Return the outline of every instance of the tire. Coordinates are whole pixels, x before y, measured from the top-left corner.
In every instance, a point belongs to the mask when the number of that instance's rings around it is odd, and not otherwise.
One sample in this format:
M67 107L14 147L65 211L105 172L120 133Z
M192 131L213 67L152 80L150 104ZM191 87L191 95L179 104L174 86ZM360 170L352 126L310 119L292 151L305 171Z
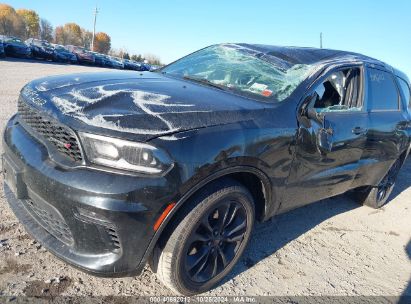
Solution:
M400 170L402 163L401 159L397 159L377 186L371 186L356 190L351 191L351 197L356 201L362 204L370 207L376 209L380 208L388 203L390 195L395 186L395 181L398 174Z
M207 187L198 195L186 204L180 215L175 221L169 236L156 247L150 262L151 267L161 282L175 293L185 295L193 295L209 290L223 279L232 269L243 253L249 240L253 228L255 215L254 204L251 194L242 184L230 179L224 179Z

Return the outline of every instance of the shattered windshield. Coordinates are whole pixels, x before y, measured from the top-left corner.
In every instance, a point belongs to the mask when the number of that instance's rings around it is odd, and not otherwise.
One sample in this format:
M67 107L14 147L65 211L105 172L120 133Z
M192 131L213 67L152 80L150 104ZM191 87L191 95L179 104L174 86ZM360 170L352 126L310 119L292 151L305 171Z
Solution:
M203 84L234 92L235 93L269 101L282 101L288 97L304 79L308 76L312 66L304 64L292 64L279 59L271 61L265 58L265 55L244 47L238 45L224 44L209 47L196 52L181 59L171 64L160 70L163 73L202 83Z

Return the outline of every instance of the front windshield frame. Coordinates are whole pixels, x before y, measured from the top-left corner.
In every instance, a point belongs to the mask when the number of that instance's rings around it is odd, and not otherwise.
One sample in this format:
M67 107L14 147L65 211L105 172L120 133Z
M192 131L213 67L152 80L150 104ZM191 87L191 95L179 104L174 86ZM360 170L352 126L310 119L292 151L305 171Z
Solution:
M288 62L280 58L272 58L266 54L246 46L234 44L217 44L199 50L181 58L155 71L175 78L184 79L215 87L248 98L266 102L275 103L284 101L296 91L298 87L308 78L314 69L314 65L304 64L299 64ZM238 78L243 77L242 72L248 77L251 75L257 79L263 78L270 79L271 83L247 82L252 84L247 87L242 83L233 83L227 82L220 84L221 80L209 79L208 76L221 71L216 69L219 65L220 58L222 65L228 67L228 72L224 69L224 73L232 73L237 74ZM219 48L225 51L228 50L241 59L245 59L245 64L239 60L230 66L231 62L231 58L219 57ZM202 64L201 59L204 57L205 67L200 68L198 72L189 73L186 67L190 67ZM201 74L207 76L203 78L194 79ZM184 63L189 63L192 65L187 65L184 70ZM212 58L213 55L217 55L217 59ZM276 74L267 73L267 71L272 72ZM179 69L180 64L183 68ZM267 84L272 85L269 88ZM209 64L211 61L211 69Z

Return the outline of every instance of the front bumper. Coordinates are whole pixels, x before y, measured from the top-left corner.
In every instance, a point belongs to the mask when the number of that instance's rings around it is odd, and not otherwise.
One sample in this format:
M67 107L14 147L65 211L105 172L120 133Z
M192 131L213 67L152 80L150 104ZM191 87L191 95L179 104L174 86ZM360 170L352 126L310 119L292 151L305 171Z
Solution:
M102 276L124 276L138 274L145 265L144 257L154 234L153 225L165 206L172 200L174 187L163 177L151 178L119 174L82 167L69 169L60 167L49 158L46 148L13 117L5 128L4 139L3 171L5 183L4 188L7 200L15 214L30 234L52 253L67 262L85 271Z

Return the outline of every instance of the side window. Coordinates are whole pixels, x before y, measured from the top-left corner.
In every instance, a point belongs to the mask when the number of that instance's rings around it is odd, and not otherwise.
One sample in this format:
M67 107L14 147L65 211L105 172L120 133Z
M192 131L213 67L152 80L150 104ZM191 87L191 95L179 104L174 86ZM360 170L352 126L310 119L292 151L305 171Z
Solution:
M318 112L343 111L360 111L362 108L362 100L360 94L360 88L361 72L359 68L352 68L336 71L329 75L324 82L317 86L315 90L315 96L309 105L312 107Z
M370 68L368 70L368 108L371 110L395 110L399 108L399 100L397 88L393 77L390 73L376 69Z
M405 108L411 108L410 99L411 94L410 92L410 88L407 82L405 81L401 78L397 77L398 82L400 86L401 91L403 96L403 101Z

